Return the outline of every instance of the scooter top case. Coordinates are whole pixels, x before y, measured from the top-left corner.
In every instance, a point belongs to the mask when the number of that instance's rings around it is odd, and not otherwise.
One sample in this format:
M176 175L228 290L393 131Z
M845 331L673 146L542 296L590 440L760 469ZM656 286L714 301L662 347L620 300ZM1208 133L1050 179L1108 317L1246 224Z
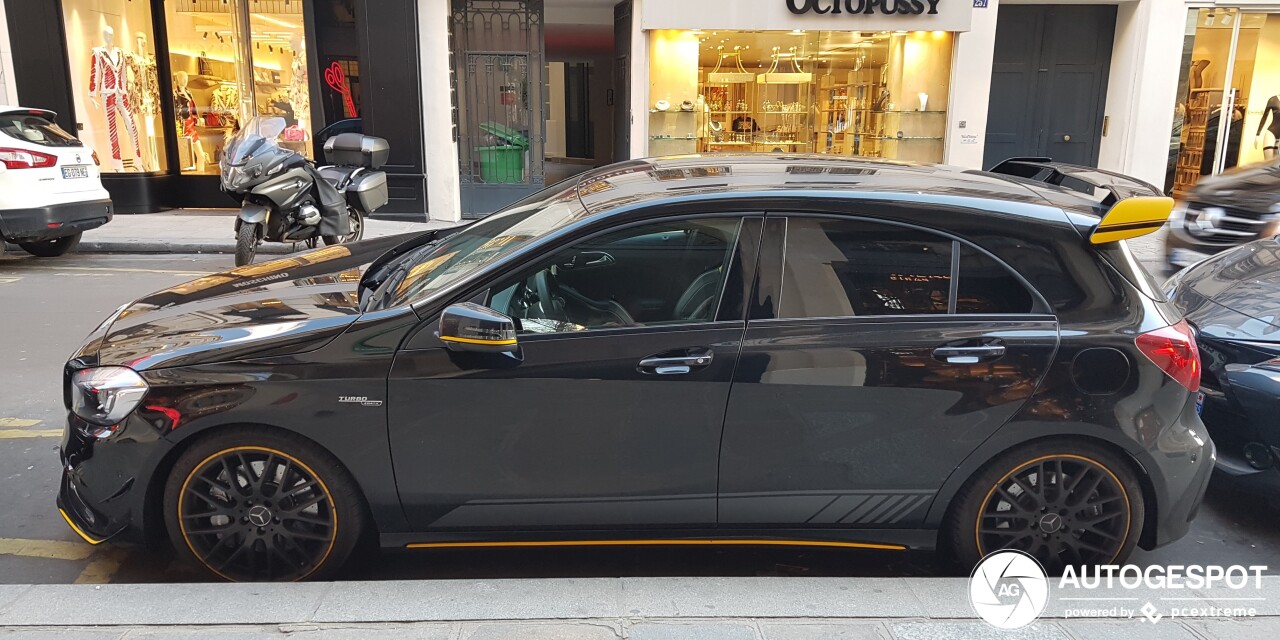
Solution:
M354 133L342 133L327 140L324 145L325 159L329 164L338 165L357 166L369 169L378 169L385 165L389 158L390 145L385 139Z

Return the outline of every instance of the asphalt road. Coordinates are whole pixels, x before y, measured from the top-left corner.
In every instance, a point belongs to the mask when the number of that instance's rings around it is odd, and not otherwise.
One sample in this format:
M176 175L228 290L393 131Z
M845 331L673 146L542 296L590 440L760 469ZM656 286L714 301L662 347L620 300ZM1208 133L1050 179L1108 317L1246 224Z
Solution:
M168 549L113 549L108 544L93 548L76 538L53 508L59 470L56 451L63 418L59 373L66 357L95 326L116 307L143 294L230 266L230 256L157 255L149 256L77 255L54 259L36 259L20 254L0 256L0 338L5 346L0 375L0 583L167 582L204 579L176 563ZM938 573L931 554L773 549L594 548L581 549L439 550L384 553L352 563L350 579L595 577L608 576L920 576ZM1139 564L1263 564L1280 574L1280 510L1216 480L1188 538L1153 552L1139 551L1132 560Z

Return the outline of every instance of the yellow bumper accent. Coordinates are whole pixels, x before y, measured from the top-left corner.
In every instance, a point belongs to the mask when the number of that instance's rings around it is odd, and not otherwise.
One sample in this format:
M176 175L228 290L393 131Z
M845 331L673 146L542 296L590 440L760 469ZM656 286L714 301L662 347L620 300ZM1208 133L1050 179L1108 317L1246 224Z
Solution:
M102 544L103 540L93 538L81 529L62 508L58 508L59 512L64 519L73 531L77 534L86 542L92 545Z

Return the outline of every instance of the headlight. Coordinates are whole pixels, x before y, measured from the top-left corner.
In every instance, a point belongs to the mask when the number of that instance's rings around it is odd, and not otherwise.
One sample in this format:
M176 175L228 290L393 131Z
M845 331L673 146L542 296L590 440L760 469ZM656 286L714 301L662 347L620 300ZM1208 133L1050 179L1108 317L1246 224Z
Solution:
M126 418L140 403L148 390L146 382L134 370L124 367L113 366L80 370L72 375L72 412L90 424L107 427L117 424Z

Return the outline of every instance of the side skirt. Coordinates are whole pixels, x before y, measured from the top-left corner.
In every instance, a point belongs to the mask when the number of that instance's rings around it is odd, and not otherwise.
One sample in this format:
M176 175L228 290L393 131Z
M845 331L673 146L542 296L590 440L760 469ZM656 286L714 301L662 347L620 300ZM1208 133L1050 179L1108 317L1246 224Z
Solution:
M873 550L905 551L909 550L932 551L936 547L937 531L921 529L808 529L790 530L768 529L701 529L611 531L566 529L551 531L493 531L386 533L380 535L381 547L408 549L450 548L612 546L696 546L700 545L735 546L821 547Z

